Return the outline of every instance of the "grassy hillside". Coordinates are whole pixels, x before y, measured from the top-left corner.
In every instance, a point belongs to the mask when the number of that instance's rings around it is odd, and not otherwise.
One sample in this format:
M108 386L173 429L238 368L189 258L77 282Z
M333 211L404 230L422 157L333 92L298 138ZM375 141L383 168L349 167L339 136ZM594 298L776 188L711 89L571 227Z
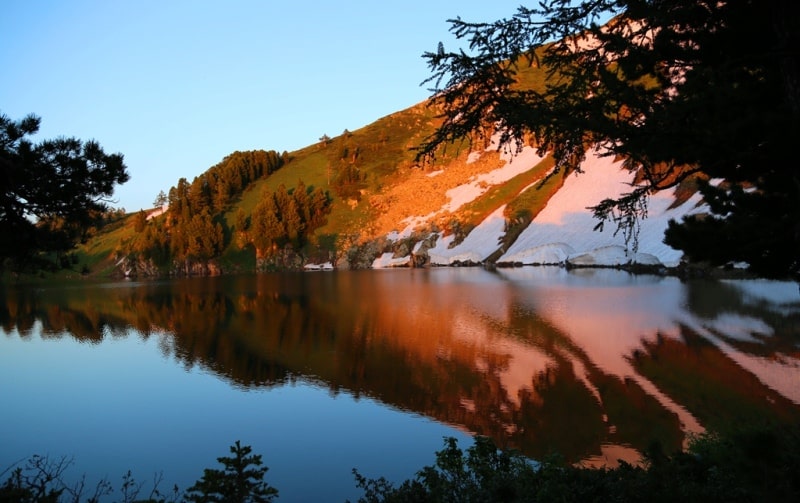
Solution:
M336 261L354 247L375 243L369 252L376 253L387 246L385 236L392 231L400 231L415 221L420 232L456 233L457 243L491 213L504 205L508 230L504 240L506 248L531 221L563 183L562 176L546 177L553 166L552 159L547 158L503 183L484 187L485 192L453 211L446 209L449 200L448 191L474 182L480 176L502 167L506 162L487 141L480 145L472 145L465 141L450 144L438 152L433 161L417 162L415 149L435 131L440 120L435 106L424 102L381 118L357 130L347 131L288 154L279 169L246 185L213 217L224 229L224 245L213 260L221 272L255 270L258 254L252 240L252 221L260 203L284 186L290 194L301 182L310 190L320 188L330 196L330 209L321 225L313 229L292 252L300 254L302 262ZM131 243L137 239L136 215L129 215L126 219L104 229L76 250L73 271L89 272L91 276L107 276L120 273L119 260L130 255ZM519 72L519 88L542 89L546 76L536 65L522 62ZM148 225L160 226L158 233L172 234L164 215L148 221ZM251 229L242 228L242 215L249 219ZM213 166L197 177L210 176Z

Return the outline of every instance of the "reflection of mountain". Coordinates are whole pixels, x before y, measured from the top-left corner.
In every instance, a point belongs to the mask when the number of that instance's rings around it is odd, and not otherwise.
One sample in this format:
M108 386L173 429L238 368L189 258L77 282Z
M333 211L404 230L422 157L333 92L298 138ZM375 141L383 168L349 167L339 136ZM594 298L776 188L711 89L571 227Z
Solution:
M515 446L535 458L556 450L572 461L600 455L612 445L627 446L641 452L655 439L669 449L679 447L686 431L736 418L766 417L797 421L800 408L744 369L735 359L763 360L780 354L790 362L781 368L786 379L799 378L796 347L797 327L797 310L779 316L753 304L742 305L726 284L702 283L703 293L678 281L607 271L568 273L562 270L525 268L491 273L477 269L385 271L247 276L45 290L12 290L3 292L5 311L0 313L3 329L24 332L40 320L43 333L58 335L67 332L80 339L98 341L108 334L126 334L132 327L145 336L164 330L174 335L170 351L188 366L200 364L240 386L273 386L302 375L323 382L333 390L346 389L495 438L501 445ZM686 319L702 327L734 308L744 316L760 320L772 331L735 348L752 354L725 352L687 328ZM725 406L698 397L704 392L724 398ZM699 315L693 312L693 297L699 295ZM726 340L717 323L714 333ZM715 308L713 298L727 302Z

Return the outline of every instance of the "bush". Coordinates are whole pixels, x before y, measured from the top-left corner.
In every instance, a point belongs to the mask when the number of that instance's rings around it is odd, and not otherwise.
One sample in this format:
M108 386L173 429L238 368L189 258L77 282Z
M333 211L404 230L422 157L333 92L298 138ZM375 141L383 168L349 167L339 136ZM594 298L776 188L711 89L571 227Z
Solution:
M241 446L239 441L229 448L234 457L221 457L216 459L226 467L222 470L214 469L205 469L203 477L187 490L186 501L194 503L264 503L272 501L278 494L278 490L266 483L263 478L268 468L262 466L261 455L250 455L252 449L248 446Z
M694 437L688 451L666 456L656 444L646 453L640 467L622 462L616 469L597 469L572 466L555 457L536 464L515 451L499 450L487 437L476 437L474 444L464 452L453 438L445 438L443 449L437 452L434 465L424 467L412 478L396 486L384 478L370 479L353 470L357 487L364 491L360 503L399 502L514 502L519 501L604 502L608 501L645 502L699 501L705 502L800 501L800 425L784 427L745 427L721 434L709 433ZM262 465L261 455L251 455L252 449L237 442L229 448L233 456L217 458L223 469L205 469L203 476L182 495L176 486L169 498L158 490L160 477L154 478L153 487L146 499L139 498L143 485L134 480L130 472L125 475L119 493L123 503L213 502L240 503L267 503L278 497L278 491L263 480L268 468ZM111 484L102 479L87 497L84 478L72 487L65 484L62 476L73 460L33 456L21 466L0 472L0 477L8 475L0 485L0 503L97 503L114 492Z
M357 486L365 491L359 503L400 502L511 502L520 501L605 502L609 501L648 502L699 501L705 502L800 501L800 428L742 428L724 435L708 433L694 438L688 451L666 456L656 444L646 453L641 467L622 462L616 469L598 469L569 466L554 457L536 465L515 452L498 451L492 441L479 436L464 456L455 439L447 438L443 449L437 453L435 465L425 467L412 478L396 487L384 478L369 479L354 470Z

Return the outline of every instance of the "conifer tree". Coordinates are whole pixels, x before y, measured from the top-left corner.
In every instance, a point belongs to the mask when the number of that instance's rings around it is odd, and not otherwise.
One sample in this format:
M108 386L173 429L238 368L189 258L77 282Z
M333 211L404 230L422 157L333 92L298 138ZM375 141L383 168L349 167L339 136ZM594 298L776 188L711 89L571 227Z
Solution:
M96 217L106 212L115 186L127 182L129 176L121 154L107 154L96 141L84 142L75 138L59 138L35 143L29 138L38 132L41 118L32 115L16 122L0 113L0 267L20 268L36 260L43 260L46 253L62 254L72 248L95 223Z
M135 216L134 227L135 232L139 233L145 230L147 222L147 215L144 210L140 210Z
M294 198L299 215L304 226L307 226L311 219L311 209L308 189L302 180L298 180L298 184L294 189L291 196Z
M250 446L242 446L237 440L234 445L229 448L232 456L216 458L223 465L224 469L205 469L202 478L197 481L187 490L186 501L193 503L264 503L272 501L278 496L278 490L271 486L263 480L269 467L263 466L261 455L251 454L252 450Z
M157 208L161 208L168 203L168 198L166 194L163 190L160 190L153 203L154 207Z
M718 264L733 260L747 261L756 272L769 275L800 273L800 177L795 144L800 135L800 3L793 0L688 0L660 1L622 0L545 0L533 9L521 7L513 17L490 23L451 20L451 31L469 44L469 50L446 51L443 46L425 55L432 70L433 104L442 111L443 125L421 146L420 157L435 157L442 147L466 138L483 143L497 132L502 146L518 149L530 141L540 152L554 155L557 171L578 170L588 148L623 159L625 167L638 173L639 183L619 199L600 200L594 208L597 217L635 226L636 218L645 218L647 205L635 203L654 192L698 180L710 211L707 218L693 217L671 224L666 243L683 249L692 258ZM522 74L538 66L547 80L522 86ZM726 183L701 183L721 179ZM721 239L703 239L713 234Z
M284 228L278 216L278 210L273 195L265 191L261 201L254 210L252 217L252 240L257 252L257 256L262 257L268 256L276 245L278 245L284 236Z

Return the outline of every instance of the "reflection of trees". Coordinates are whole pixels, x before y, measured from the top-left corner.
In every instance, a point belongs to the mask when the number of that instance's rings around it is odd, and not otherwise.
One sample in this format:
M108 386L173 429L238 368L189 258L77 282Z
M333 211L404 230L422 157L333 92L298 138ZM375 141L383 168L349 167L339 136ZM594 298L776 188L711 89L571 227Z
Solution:
M503 309L491 316L475 312L486 287L441 284L414 285L420 276L380 275L367 273L295 274L193 279L102 287L0 291L5 301L0 316L4 331L29 332L38 320L45 334L69 333L82 340L100 341L108 334L125 334L132 328L145 337L166 331L172 335L170 350L185 366L202 365L238 386L272 386L303 376L325 383L334 392L342 389L493 437L500 445L516 447L537 458L556 450L573 462L600 452L601 443L625 444L642 451L655 439L668 449L680 447L683 438L678 419L633 381L605 372L570 338L544 320L515 305L512 295ZM649 346L633 362L635 369L704 421L708 415L698 411L707 405L692 402L691 385L698 380L715 383L714 394L726 389L729 404L757 395L772 397L759 382L738 386L749 375L734 364L718 364L723 355L703 350L689 366L679 350L693 351L697 344L687 340L686 346L674 340L675 350L664 354L663 345ZM518 391L508 385L512 366L523 369ZM455 325L468 324L477 335L466 335ZM754 410L770 406L762 400L747 404ZM721 414L740 414L739 409L722 409ZM676 389L675 381L688 389Z
M632 362L640 374L648 378L676 401L685 407L708 427L716 429L745 424L778 423L795 423L800 421L800 408L782 395L768 388L755 376L745 370L714 345L687 327L681 327L682 341L661 337L652 342L644 342L644 351L637 351L632 358Z
M24 337L30 335L37 327L37 322L41 323L40 330L43 338L70 335L78 340L89 342L101 342L104 336L104 328L119 326L119 320L94 307L89 301L83 302L76 295L80 295L80 290L65 290L56 292L55 298L46 297L42 290L16 289L0 290L0 300L3 304L3 308L0 312L0 323L5 332L16 330Z
M692 313L704 320L713 320L728 313L735 313L740 316L762 321L774 331L771 335L753 334L757 342L744 341L729 337L722 333L716 332L717 335L743 353L768 358L775 358L781 355L789 355L800 359L800 307L796 301L791 309L779 310L765 302L746 302L740 291L730 283L705 281L688 281L687 286L687 306Z
M574 461L600 452L601 442L629 445L642 452L653 442L657 441L670 450L679 449L683 438L678 418L664 408L635 382L606 372L595 364L585 352L568 337L546 323L526 315L513 316L513 312L525 312L521 310L512 310L511 322L518 332L526 334L526 343L544 349L557 363L534 377L533 387L537 395L524 402L515 419L522 427L535 433L532 437L519 439L519 445L525 450L533 449L542 450L542 455L555 450ZM600 396L595 397L579 378L580 372ZM566 451L563 446L571 446Z

